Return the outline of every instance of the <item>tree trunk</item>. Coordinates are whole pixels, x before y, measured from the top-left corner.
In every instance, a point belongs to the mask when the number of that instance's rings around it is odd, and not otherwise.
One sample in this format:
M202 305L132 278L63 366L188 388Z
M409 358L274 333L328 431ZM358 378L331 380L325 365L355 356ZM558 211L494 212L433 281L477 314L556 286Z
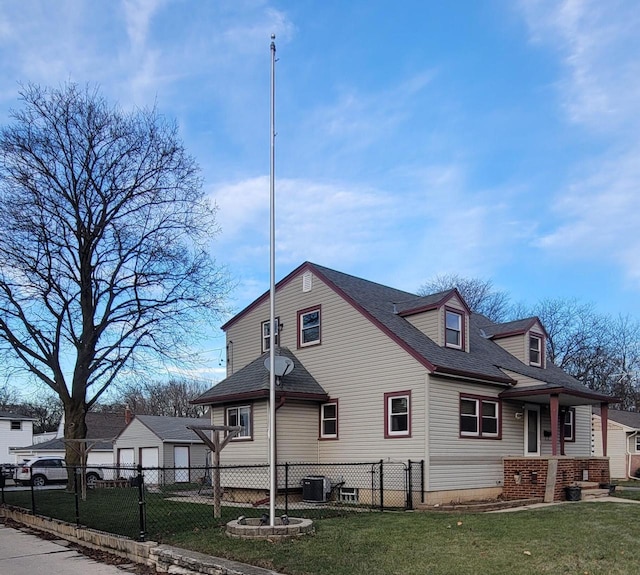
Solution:
M86 439L86 406L84 401L79 401L69 398L64 404L65 417L64 430L64 439ZM81 461L80 453L82 452L80 442L68 442L65 446L65 457L67 465L68 477L67 489L71 491L74 489L74 479L73 474L76 468L87 463Z

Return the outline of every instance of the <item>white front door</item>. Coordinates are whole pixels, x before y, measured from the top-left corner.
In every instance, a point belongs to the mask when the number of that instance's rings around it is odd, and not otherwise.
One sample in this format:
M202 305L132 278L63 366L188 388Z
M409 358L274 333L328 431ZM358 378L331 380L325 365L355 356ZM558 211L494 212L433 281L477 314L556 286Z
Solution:
M189 446L180 446L176 445L174 448L174 456L175 478L175 483L185 482L189 482Z
M538 406L531 406L526 408L525 409L525 424L524 428L525 450L524 456L540 456L540 411Z
M143 468L144 478L145 484L152 484L156 485L159 484L159 451L157 447L151 448L140 448L140 462Z

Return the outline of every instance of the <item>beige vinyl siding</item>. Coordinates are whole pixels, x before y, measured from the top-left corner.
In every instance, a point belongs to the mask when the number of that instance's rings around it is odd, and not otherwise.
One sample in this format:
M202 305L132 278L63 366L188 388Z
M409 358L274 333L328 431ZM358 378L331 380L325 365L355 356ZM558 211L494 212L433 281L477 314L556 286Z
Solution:
M632 428L627 428L615 422L609 420L607 432L607 454L610 460L610 473L612 479L626 479L628 475L627 445L630 453L635 454L635 436L628 432ZM602 439L602 428L601 419L598 415L593 415L593 454L598 457L603 456Z
M268 405L267 400L253 402L252 414L253 418L252 440L231 440L221 452L220 457L221 465L247 465L264 464L268 462L269 447L267 434L268 412ZM219 406L212 409L212 425L225 425L225 407ZM227 407L247 405L245 402L241 404L231 404Z
M307 436L316 450L318 462L355 461L371 461L387 457L395 460L420 459L424 458L424 391L425 369L403 349L318 278L314 276L312 291L302 292L302 276L298 276L278 290L276 298L276 313L283 327L280 336L280 343L292 350L332 399L339 400L339 441L319 441L317 428ZM234 367L236 371L260 355L260 324L269 316L268 307L270 302L266 301L249 312L228 330L228 339L234 341ZM384 437L384 393L411 390L412 437L388 439ZM321 344L297 349L297 311L321 306ZM278 443L280 452L311 452L310 448L290 447L281 433ZM256 440L261 436L254 432L254 446L246 448L246 454L251 459L261 452ZM315 409L313 413L313 426L318 423L317 404L313 404ZM299 441L294 434L287 441Z
M322 304L322 345L297 349L296 354L332 399L339 400L339 439L335 441L319 441L319 462L368 461L390 458L394 460L421 459L424 455L424 368L395 342L323 283L314 278L312 292L303 293L297 281L287 287L287 293L280 301L287 301L288 307L280 311L280 317L295 317L296 311ZM384 418L385 392L411 391L411 438L384 438L385 423ZM284 328L282 344L296 348L295 333Z
M279 462L317 462L318 456L319 414L319 407L313 404L298 402L287 402L276 412L277 430L277 456Z
M484 396L496 399L502 388L470 384L431 377L429 385L429 415L430 421L429 444L429 471L427 491L433 491L497 487L502 485L503 477L503 468L502 457L510 455L520 456L523 452L523 422L515 418L516 407L502 401L502 439L489 439L461 438L459 432L459 406L460 394Z
M440 334L440 326L441 322L439 318L440 310L434 309L421 313L405 317L406 320L435 342L442 346Z
M525 336L520 334L514 336L494 339L493 341L499 345L509 353L524 363L528 363L528 350L526 347Z
M575 442L565 442L565 454L569 456L583 457L591 455L591 419L592 411L590 405L575 406ZM543 444L548 443L543 440ZM550 424L548 428L550 430Z

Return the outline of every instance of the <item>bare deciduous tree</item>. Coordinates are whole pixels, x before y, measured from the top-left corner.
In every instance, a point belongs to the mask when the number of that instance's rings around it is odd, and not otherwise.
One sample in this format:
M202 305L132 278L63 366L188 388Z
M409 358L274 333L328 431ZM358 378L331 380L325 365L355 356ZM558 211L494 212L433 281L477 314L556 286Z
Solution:
M151 360L180 358L208 320L218 315L229 284L226 276L210 257L207 244L216 229L214 208L206 201L197 164L184 150L174 125L152 110L125 112L108 104L96 89L69 84L55 90L28 85L21 92L23 108L12 113L12 123L0 130L0 343L6 359L47 384L59 396L64 407L66 439L83 439L86 435L85 414L123 370L148 369ZM76 451L67 448L67 460L72 465L78 463Z
M205 414L207 407L200 405L193 405L189 402L203 393L211 387L212 383L199 380L185 379L173 379L168 381L146 381L119 385L115 400L118 410L122 411L127 406L135 415L154 415L174 417L199 417Z

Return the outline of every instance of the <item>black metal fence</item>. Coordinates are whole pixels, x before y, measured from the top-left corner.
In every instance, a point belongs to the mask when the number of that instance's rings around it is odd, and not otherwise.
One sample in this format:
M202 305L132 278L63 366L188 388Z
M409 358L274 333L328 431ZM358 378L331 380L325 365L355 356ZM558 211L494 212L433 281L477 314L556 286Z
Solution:
M95 468L77 469L70 484L63 480L58 486L49 481L24 481L22 487L9 480L1 488L2 504L23 508L33 513L139 540L151 539L161 541L181 532L217 527L241 515L261 517L270 512L270 465L144 468L140 467L98 467L100 478L95 482ZM393 462L380 460L376 462L328 464L300 463L284 463L276 465L276 491L275 510L279 514L318 518L360 511L381 511L389 509L413 509L415 504L424 501L424 461Z

